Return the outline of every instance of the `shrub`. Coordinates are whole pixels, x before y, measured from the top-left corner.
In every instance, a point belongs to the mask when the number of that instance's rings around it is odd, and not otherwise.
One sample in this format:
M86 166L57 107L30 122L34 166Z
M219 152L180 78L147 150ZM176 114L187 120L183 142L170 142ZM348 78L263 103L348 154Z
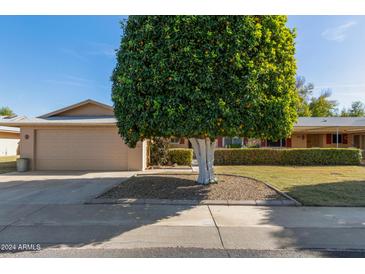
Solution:
M242 148L242 145L240 144L230 144L226 146L229 148Z
M193 157L193 149L179 148L168 149L168 158L171 163L181 165L191 165Z
M150 164L155 165L165 165L168 161L168 149L169 143L167 139L161 138L155 138L151 140L150 147Z
M341 149L333 148L314 148L292 149L271 149L261 148L257 149L253 148L246 148L242 149L217 149L215 152L215 164L218 165L359 165L362 158L360 149L346 148Z

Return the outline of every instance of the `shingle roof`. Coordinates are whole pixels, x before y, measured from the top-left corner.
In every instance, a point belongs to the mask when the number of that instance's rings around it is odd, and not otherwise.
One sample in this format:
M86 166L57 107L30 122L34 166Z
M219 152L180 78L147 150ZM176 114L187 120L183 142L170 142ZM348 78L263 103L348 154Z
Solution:
M86 116L80 117L70 116L42 118L29 118L24 116L22 117L17 117L9 119L5 122L0 120L0 125L5 124L9 126L14 126L35 125L92 125L112 125L116 124L116 118L109 116Z
M17 133L21 131L19 130L21 129L12 127L4 126L0 126L0 132L13 132ZM10 119L5 116L0 116L0 125L2 121L8 121L6 120Z
M113 125L117 122L115 117L109 116L90 116L84 117L64 116L44 118L30 118L23 116L18 116L16 117L3 119L2 120L0 116L0 124L6 125L8 129L10 125L18 127L24 125L78 125L82 126L89 125ZM303 127L365 127L365 117L299 117L297 122L294 126L294 128ZM20 131L16 127L15 130ZM0 129L5 127L0 127Z
M365 127L365 117L299 117L297 122L294 127Z

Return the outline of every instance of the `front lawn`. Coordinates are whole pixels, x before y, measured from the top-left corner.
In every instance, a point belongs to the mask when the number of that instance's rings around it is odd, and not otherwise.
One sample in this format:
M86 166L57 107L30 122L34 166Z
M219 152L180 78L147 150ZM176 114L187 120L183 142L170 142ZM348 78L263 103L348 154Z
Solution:
M17 156L0 156L0 174L3 173L11 172L16 171L16 162Z
M236 174L253 178L260 180L274 186L299 201L304 205L333 206L365 206L365 166L315 166L305 167L301 166L296 167L292 166L215 166L216 173L227 174Z

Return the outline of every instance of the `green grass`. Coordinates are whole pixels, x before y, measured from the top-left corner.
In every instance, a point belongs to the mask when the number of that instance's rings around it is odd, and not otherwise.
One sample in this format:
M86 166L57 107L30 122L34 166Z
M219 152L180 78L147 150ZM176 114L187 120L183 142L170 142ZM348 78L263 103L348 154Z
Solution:
M11 172L16 171L16 162L17 156L0 156L0 174L3 173Z
M254 178L269 184L275 187L301 202L303 205L324 206L365 206L365 166L311 166L309 167L297 166L221 166L215 166L216 173L235 174Z

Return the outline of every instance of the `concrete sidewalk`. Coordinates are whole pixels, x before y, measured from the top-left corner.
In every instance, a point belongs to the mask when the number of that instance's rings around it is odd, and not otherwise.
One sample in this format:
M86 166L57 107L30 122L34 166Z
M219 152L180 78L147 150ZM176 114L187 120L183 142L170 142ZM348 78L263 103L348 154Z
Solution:
M161 205L104 205L60 204L37 205L33 204L24 206L2 205L0 212L0 243L40 244L42 248L81 249L167 248L179 247L188 248L221 249L252 249L256 250L301 249L327 249L346 250L365 249L365 211L361 208L278 207L236 206L183 206Z
M236 250L281 251L309 249L365 250L365 210L360 208L291 207L204 205L115 204L84 204L86 202L133 175L133 172L108 172L94 173L84 172L58 173L31 172L22 174L18 173L0 175L0 244L34 244L40 244L43 250L82 250L86 253L93 249L97 255L104 250L114 250L146 248L177 248L217 250L221 251Z

